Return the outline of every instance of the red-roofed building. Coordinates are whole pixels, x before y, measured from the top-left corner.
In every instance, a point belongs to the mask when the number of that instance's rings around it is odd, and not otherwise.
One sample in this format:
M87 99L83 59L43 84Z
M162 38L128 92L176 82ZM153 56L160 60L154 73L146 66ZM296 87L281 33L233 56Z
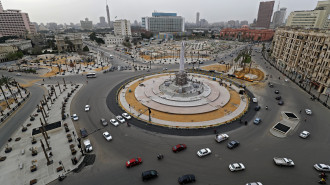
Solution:
M240 28L236 29L228 28L222 29L220 32L220 38L225 39L237 39L241 41L247 41L251 40L256 41L267 41L272 40L274 34L274 30L268 29L251 29L246 25L245 25Z

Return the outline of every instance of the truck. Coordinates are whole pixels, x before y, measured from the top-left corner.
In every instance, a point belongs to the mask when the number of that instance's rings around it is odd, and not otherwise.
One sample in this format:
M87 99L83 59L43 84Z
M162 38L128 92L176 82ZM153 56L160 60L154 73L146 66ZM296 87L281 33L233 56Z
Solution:
M273 158L276 165L283 166L294 166L294 162L290 159L286 158L273 157L275 158Z
M229 138L230 137L226 134L217 134L215 137L216 142L220 143L221 142Z
M89 139L85 139L83 142L85 149L86 152L91 152L93 149L91 143Z

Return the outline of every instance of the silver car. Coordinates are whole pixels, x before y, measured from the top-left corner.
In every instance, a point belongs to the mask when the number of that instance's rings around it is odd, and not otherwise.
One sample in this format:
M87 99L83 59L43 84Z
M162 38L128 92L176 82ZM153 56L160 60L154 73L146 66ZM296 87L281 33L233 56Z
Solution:
M107 126L108 125L107 121L103 118L101 118L100 121L103 126Z

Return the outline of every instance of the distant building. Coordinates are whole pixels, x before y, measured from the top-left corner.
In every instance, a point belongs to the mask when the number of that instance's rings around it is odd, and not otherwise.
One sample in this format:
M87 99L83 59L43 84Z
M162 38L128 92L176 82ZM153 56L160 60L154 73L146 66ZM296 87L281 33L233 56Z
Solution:
M57 30L57 23L51 22L52 23L47 23L46 27L50 30L54 30L52 31Z
M131 29L131 25L129 20L123 19L125 20L116 20L114 23L114 32L116 36L125 36L123 37L127 36L130 37L132 36Z
M257 17L256 27L263 28L268 28L270 27L271 19L273 13L273 9L275 1L267 1L265 2L260 2L258 13L258 19Z
M228 27L233 28L235 27L235 21L234 20L230 20L229 22L228 20Z
M5 36L18 36L25 35L28 33L36 33L36 29L34 25L30 22L29 17L27 13L22 13L21 10L4 10L0 0L0 37Z
M274 31L269 29L249 29L249 27L247 26L242 26L242 28L235 29L229 28L222 29L220 32L220 37L224 39L231 39L244 40L249 41L247 40L258 41L267 41L271 40L274 34Z
M240 26L248 25L248 21L246 20L240 22Z
M207 25L209 25L207 20L205 19L201 19L199 24L201 25L199 26L204 28L209 26Z
M110 15L108 4L106 4L106 8L107 16L108 24L109 28L111 28Z
M80 22L82 31L83 30L92 30L93 28L93 23L91 20L90 22L88 18L85 18L85 21L81 20Z
M199 22L200 17L200 13L198 11L196 14L196 26L199 27L200 25L200 20Z
M0 61L1 63L4 62L8 61L8 54L13 53L18 51L18 48L14 45L9 44L5 43L4 44L0 44Z
M326 0L328 1L318 1L316 8L314 10L302 11L297 11L291 12L287 20L286 26L295 27L313 28L326 29L330 29L330 0Z
M272 23L274 28L276 28L283 25L286 14L286 8L281 8L281 9L274 12L273 19Z
M110 34L106 34L106 37L104 39L106 46L109 47L117 46L122 45L122 42L123 44L125 38L122 36L115 36Z
M300 83L307 83L322 93L330 92L330 46L330 30L310 29L282 28L277 28L272 43L272 52L271 56L275 62L275 63L280 69L291 73L292 77L296 79L300 79Z
M147 31L156 32L184 32L185 28L184 19L183 17L179 16L178 17L176 13L166 13L154 12L153 14L152 12L152 17L142 17L142 25Z
M60 34L55 36L56 43L58 50L58 52L69 51L77 51L82 50L83 43L82 42L82 38L81 34L73 33L69 33L71 34Z
M16 46L18 49L23 50L29 49L33 47L32 46L31 40L19 40L14 39L10 40L7 40L4 42L10 45Z
M100 21L100 25L105 26L106 26L107 22L106 24L105 17L101 16L99 19Z

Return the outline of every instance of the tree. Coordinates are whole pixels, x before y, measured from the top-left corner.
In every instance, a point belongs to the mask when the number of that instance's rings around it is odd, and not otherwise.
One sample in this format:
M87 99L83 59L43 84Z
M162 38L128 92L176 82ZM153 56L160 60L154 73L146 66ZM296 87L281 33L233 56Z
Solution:
M88 52L89 50L88 46L85 46L83 49L83 51Z
M13 96L16 103L18 102L15 94L13 94L11 89L9 85L10 84L13 82L13 78L9 77L6 77L2 75L2 76L1 80L5 83L4 84L7 88L11 94L12 98Z
M8 108L10 108L10 106L8 102L8 100L2 87L5 83L4 82L2 78L0 80L0 89L3 95Z

